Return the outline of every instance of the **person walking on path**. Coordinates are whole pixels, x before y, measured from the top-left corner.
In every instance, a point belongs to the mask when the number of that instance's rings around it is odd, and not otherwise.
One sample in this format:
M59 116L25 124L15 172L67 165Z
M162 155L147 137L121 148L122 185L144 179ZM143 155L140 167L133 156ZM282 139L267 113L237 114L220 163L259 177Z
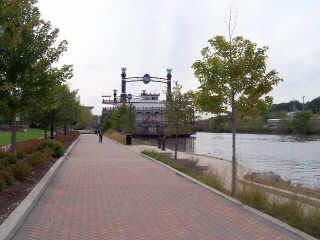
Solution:
M99 143L102 143L103 136L103 132L102 129L99 129L98 131Z

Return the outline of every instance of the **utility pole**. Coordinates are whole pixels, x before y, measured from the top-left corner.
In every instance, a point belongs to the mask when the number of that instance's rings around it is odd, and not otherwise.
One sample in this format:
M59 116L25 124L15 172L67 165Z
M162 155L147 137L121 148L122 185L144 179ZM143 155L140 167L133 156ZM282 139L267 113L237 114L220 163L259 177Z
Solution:
M302 111L304 111L304 100L305 96L303 96L303 100Z

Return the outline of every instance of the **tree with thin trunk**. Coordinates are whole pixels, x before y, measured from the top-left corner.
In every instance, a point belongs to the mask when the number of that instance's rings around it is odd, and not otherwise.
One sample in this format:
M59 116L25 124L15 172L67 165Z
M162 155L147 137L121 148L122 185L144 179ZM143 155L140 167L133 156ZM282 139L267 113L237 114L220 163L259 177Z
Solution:
M222 36L217 36L208 40L210 45L201 50L202 60L197 60L192 66L195 75L198 79L200 83L199 90L194 93L194 100L198 110L215 114L221 114L226 113L231 108L232 136L232 181L231 192L233 196L236 192L237 165L236 156L236 132L237 127L236 118L240 115L256 116L258 112L265 111L271 106L273 99L267 95L282 79L278 76L278 72L274 70L267 71L266 63L267 57L266 53L268 48L266 47L259 48L256 44L239 36L233 38L231 37L227 40Z
M168 126L165 130L166 136L175 136L175 152L174 157L176 161L177 159L178 143L178 139L179 135L184 135L191 134L192 130L192 126L191 124L194 120L194 110L191 99L189 94L183 94L181 91L181 86L176 82L173 90L167 100L166 108L165 113L165 117L168 122Z
M54 70L53 64L57 62L62 53L66 51L67 47L67 42L63 41L56 45L55 43L58 36L58 29L53 29L50 22L43 21L40 17L40 12L36 6L37 0L31 0L20 1L16 0L2 0L0 6L0 103L5 114L12 119L11 129L12 131L11 148L12 154L16 155L16 121L17 115L22 114L28 111L35 101L39 102L44 98L52 86L59 84L57 78L51 78L49 73ZM65 66L62 68L68 68L71 66Z

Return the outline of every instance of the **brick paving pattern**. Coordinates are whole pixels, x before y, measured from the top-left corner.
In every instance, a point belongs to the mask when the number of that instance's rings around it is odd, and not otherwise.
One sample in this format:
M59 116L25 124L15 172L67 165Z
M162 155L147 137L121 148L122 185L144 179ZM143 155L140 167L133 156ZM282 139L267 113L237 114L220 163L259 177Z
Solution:
M103 144L98 144L98 137L93 135L82 135L80 141L72 153L28 217L23 225L14 238L16 240L37 239L46 240L74 239L79 240L180 240L234 240L239 239L248 240L255 239L263 240L270 239L286 240L293 239L297 240L302 238L247 211L242 208L199 186L188 181L165 168L132 152L126 147L114 143L105 138Z

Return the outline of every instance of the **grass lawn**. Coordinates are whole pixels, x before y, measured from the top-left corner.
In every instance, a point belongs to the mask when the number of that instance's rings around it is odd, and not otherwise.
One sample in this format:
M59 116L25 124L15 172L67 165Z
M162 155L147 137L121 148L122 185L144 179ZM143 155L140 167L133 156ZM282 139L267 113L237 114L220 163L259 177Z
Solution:
M17 142L25 141L31 139L39 138L44 136L44 131L40 129L36 129L30 128L27 132L23 133L24 132L17 132ZM0 131L0 145L6 145L11 143L11 132Z

